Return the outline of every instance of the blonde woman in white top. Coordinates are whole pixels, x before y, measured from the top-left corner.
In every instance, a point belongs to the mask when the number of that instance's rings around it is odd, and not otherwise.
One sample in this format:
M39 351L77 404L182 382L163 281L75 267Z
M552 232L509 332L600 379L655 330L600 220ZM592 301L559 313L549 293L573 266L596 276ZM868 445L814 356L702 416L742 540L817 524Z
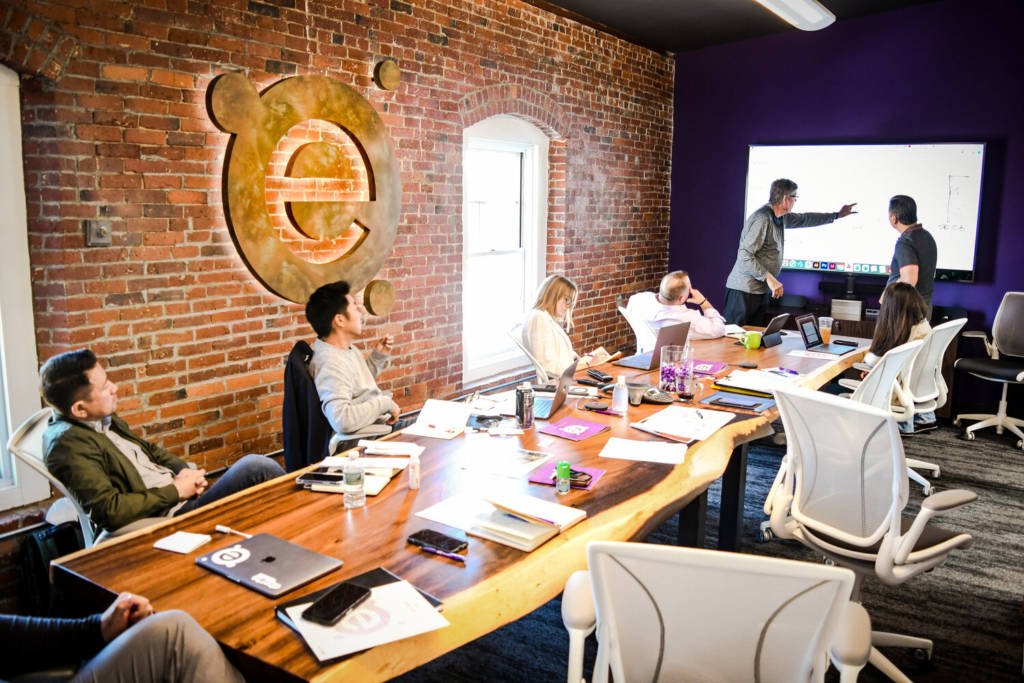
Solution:
M572 313L577 301L578 291L574 282L569 278L559 275L549 275L539 288L534 306L527 314L522 326L522 343L551 377L558 377L578 356L574 351L568 334L572 329ZM585 366L590 357L584 356L579 367Z

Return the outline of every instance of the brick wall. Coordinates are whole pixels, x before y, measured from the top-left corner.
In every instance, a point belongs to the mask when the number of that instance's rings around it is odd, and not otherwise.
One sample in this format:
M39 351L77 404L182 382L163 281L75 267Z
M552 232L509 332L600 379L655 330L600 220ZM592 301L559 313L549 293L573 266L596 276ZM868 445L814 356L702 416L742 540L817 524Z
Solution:
M631 338L614 310L614 294L654 285L667 264L673 61L516 0L370 0L136 2L7 0L0 12L0 60L28 76L23 83L23 143L39 358L87 344L107 359L122 398L120 412L163 444L212 468L245 454L279 448L283 358L296 339L311 337L299 306L270 294L250 275L234 248L222 213L221 174L227 135L215 128L205 106L207 86L218 74L241 68L260 91L286 75L324 74L359 90L382 116L395 142L403 179L403 207L395 245L378 276L394 283L400 296L391 317L369 331L396 335L396 363L382 379L406 410L416 408L428 396L447 397L461 392L461 144L463 128L491 114L510 113L532 121L551 136L549 270L566 272L582 286L575 345L617 347ZM372 82L373 65L387 56L399 62L404 80L394 92L378 89ZM106 249L84 247L83 219L110 218L114 244Z

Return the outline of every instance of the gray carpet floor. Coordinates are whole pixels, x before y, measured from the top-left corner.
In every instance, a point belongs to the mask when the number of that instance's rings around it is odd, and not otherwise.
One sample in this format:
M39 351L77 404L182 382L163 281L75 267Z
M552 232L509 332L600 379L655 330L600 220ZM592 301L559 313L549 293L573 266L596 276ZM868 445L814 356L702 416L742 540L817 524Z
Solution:
M1024 452L1013 447L1017 438L984 430L973 443L959 439L959 430L947 424L934 431L903 440L907 456L940 464L942 475L934 481L935 490L965 488L977 492L979 500L942 518L942 526L970 532L976 540L971 548L954 552L944 565L894 588L869 580L863 590L863 603L870 614L874 628L931 638L935 643L933 661L923 664L914 661L911 652L888 648L884 653L915 681L932 682L973 681L1021 681L1022 647L1024 640ZM556 599L517 621L396 679L404 683L435 681L564 681L568 638L561 624L560 601ZM756 443L750 451L742 552L817 562L816 554L793 541L758 542L763 500L784 451L780 448ZM715 542L718 496L717 485L710 490L708 544ZM676 534L674 520L659 527L646 541L671 544ZM911 483L910 515L917 510L922 499L921 487ZM859 679L868 682L887 680L869 665ZM592 636L588 643L587 666L591 666L597 648ZM828 680L839 680L832 670Z

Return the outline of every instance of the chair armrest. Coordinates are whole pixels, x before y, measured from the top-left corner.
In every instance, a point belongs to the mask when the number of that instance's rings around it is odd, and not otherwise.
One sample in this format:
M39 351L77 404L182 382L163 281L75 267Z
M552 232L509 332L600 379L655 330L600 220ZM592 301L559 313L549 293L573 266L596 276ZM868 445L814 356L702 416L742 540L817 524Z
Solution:
M871 372L872 366L866 363L862 362L857 362L850 366L854 369L859 370L863 372Z
M596 623L596 616L589 570L579 570L570 575L563 592L561 609L563 622L567 630L575 630L582 631L588 634L593 630Z
M977 494L972 491L961 489L954 489L939 492L925 498L922 503L922 509L931 511L935 514L941 514L947 511L960 507L977 499Z
M974 338L981 339L983 342L988 356L994 359L998 358L998 350L994 348L994 344L989 341L987 334L983 331L969 331L961 333L964 338Z
M924 499L921 508L907 532L902 537L893 557L897 564L905 563L927 525L932 518L962 506L976 499L977 495L971 491L960 489L956 489L936 493Z
M838 379L838 384L844 388L852 390L856 390L861 383L861 381L852 379L844 378Z
M867 663L871 650L871 624L868 612L859 604L851 601L845 605L835 634L830 645L830 656L837 668L850 667L857 671Z

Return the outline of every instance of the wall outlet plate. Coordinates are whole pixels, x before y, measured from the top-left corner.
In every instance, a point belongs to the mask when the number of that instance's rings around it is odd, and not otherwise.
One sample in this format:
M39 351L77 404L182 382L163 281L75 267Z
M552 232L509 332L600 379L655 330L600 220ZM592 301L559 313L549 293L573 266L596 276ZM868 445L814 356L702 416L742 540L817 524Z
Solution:
M110 219L88 219L84 221L86 246L95 247L112 246L112 223Z

